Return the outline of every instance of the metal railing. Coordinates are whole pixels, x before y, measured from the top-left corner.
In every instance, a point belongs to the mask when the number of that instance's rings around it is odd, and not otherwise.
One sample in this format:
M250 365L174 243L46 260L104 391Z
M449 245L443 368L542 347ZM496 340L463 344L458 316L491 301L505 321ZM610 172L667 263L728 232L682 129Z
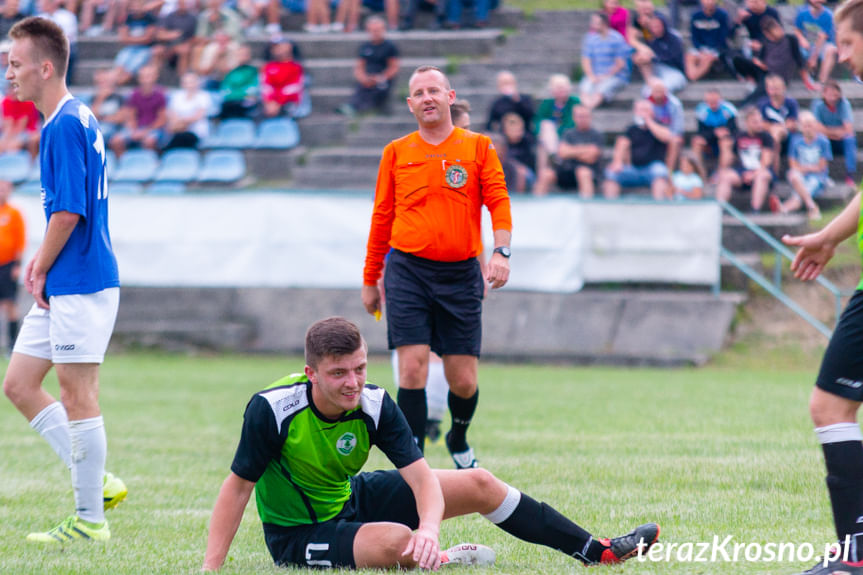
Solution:
M787 247L773 237L735 208L726 202L719 201L722 210L739 221L751 232L772 248L774 255L773 276L772 281L723 246L720 247L721 256L725 258L734 266L825 336L829 338L832 333L832 329L806 311L782 290L782 271L786 260L791 261L794 257L794 253ZM815 281L829 291L834 296L837 321L842 309L841 299L845 294L837 286L820 274Z

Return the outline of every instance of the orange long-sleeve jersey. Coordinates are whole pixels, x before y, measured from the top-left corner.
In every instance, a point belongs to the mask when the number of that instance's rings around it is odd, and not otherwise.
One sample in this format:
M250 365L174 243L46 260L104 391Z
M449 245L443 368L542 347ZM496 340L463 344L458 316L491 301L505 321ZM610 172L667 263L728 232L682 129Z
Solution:
M392 142L385 148L380 164L364 271L364 285L375 285L381 274L385 257L390 247L431 260L448 262L465 260L480 255L483 248L481 234L481 209L484 204L491 214L493 229L511 231L512 225L509 198L500 161L490 139L486 136L455 127L449 137L439 145L428 144L415 132Z
M0 265L5 265L12 262L19 261L23 252L25 245L25 227L23 218L19 210L8 204L0 206Z

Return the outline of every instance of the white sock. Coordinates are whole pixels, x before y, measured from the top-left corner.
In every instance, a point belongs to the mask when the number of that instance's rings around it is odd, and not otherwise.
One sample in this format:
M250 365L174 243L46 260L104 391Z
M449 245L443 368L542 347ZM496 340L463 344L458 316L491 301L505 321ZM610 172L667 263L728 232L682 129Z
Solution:
M507 494L497 509L488 514L483 514L483 517L495 524L499 524L509 518L515 510L521 499L521 493L513 487L507 484Z
M428 419L432 419L442 421L448 408L447 398L449 390L449 386L445 376L443 362L429 362L428 373L426 388L428 411Z
M103 481L107 449L106 435L102 416L69 422L70 439L72 458L72 476L77 516L83 520L95 523L104 522Z
M68 468L72 468L71 449L69 434L69 424L66 412L61 402L54 402L38 413L30 422L31 427L44 438L57 454Z

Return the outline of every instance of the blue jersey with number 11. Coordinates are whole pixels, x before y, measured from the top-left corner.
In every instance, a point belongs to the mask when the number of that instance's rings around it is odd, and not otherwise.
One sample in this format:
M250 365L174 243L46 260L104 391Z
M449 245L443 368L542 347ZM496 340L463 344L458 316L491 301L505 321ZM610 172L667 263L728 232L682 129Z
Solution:
M108 227L108 196L105 143L96 118L86 105L68 95L60 103L52 116L47 119L41 133L40 154L42 194L42 204L48 222L54 212L66 211L82 216L47 275L46 292L48 296L93 293L119 285L117 264L112 248Z

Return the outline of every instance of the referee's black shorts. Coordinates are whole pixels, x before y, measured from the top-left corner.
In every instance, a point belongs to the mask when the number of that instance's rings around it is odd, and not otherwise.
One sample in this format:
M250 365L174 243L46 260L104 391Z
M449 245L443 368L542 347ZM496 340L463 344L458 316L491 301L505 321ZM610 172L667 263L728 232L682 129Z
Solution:
M7 300L15 300L17 295L18 285L17 281L12 278L12 269L16 264L15 262L11 262L4 265L0 266L0 301Z
M388 329L388 343L390 350L405 345L427 344L438 355L480 355L482 330L481 317L484 284L478 260L474 258L456 262L439 262L422 258L393 249L387 263L384 280Z
M841 316L825 352L816 382L817 387L831 393L850 400L859 402L863 401L863 291L858 290L854 294Z

